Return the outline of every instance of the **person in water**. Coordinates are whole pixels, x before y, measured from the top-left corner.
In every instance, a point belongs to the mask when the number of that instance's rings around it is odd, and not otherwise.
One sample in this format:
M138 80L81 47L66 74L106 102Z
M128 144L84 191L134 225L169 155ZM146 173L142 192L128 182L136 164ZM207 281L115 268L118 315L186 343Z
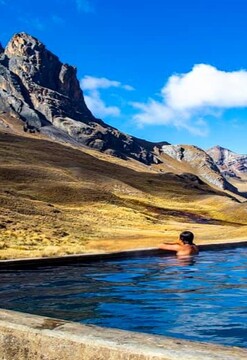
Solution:
M179 242L175 244L164 243L159 246L160 249L167 250L176 251L176 255L179 256L186 256L195 255L199 253L199 249L198 248L193 242L194 238L194 234L189 231L185 231L180 234L179 238Z

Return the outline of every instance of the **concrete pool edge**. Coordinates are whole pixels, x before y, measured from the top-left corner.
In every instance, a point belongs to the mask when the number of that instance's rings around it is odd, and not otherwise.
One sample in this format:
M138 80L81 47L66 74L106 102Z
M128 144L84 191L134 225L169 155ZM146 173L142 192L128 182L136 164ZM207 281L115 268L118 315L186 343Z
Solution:
M114 360L187 360L241 360L247 358L247 350L236 347L230 347L205 343L195 342L160 336L130 332L122 330L80 324L72 322L23 313L8 310L0 309L0 360L37 360L45 359L54 360L95 360L99 359Z
M36 266L62 265L79 263L84 261L87 262L102 260L106 259L121 258L140 256L151 255L156 255L160 254L167 255L171 255L173 252L161 250L157 248L144 248L142 249L135 249L120 251L109 252L91 253L87 253L68 255L47 257L25 258L14 259L0 260L0 268L10 268L8 267L16 268L20 267L21 268ZM247 246L247 241L235 241L237 242L219 243L214 243L199 245L200 252L201 251L220 250Z

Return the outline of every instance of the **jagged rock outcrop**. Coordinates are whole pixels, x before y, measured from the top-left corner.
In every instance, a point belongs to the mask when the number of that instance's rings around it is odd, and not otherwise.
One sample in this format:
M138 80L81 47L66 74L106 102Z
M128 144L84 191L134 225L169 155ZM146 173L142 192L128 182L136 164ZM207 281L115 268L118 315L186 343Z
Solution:
M129 157L147 164L160 163L159 151L155 151L155 147L159 149L167 142L157 144L145 141L125 134L106 124L101 119L96 119L87 107L85 103L83 94L76 76L76 67L61 63L57 56L52 53L37 39L24 33L17 33L10 41L4 50L0 46L0 111L7 113L23 122L23 131L40 131L58 140L64 138L67 133L66 141L76 142L125 159Z
M215 146L206 151L212 158L220 170L222 174L228 177L241 177L241 174L247 173L247 155L242 155L235 153L228 149L224 148L220 146Z
M222 189L231 191L237 193L237 189L226 180L226 179L221 173L211 156L201 149L195 146L187 145L162 145L162 151L166 154L179 161L187 162L200 178L212 185Z
M43 44L36 39L24 33L20 33L15 35L8 44L4 52L2 64L6 73L8 82L12 85L8 90L14 92L14 96L20 95L20 101L24 101L40 118L40 126L47 124L46 120L52 123L55 117L70 117L75 120L93 119L91 112L87 109L79 83L76 77L76 70L74 67L61 63L58 58L45 48ZM27 115L25 119L33 125L33 119L29 119ZM17 113L20 113L21 103L18 108L15 108Z

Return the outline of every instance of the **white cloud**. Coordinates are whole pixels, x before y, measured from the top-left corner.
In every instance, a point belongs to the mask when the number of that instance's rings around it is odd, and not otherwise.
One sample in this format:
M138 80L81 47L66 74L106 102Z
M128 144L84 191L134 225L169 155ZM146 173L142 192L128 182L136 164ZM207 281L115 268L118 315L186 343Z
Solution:
M105 78L104 77L100 78L89 76L85 76L81 81L81 85L82 89L87 90L102 89L106 89L111 87L122 88L130 91L135 89L129 85L124 85L120 82L118 81L112 80Z
M157 125L155 124L173 125L178 128L183 128L194 134L202 135L206 135L208 131L207 122L202 118L209 115L216 117L225 109L247 106L247 71L242 70L231 72L221 71L210 65L200 64L194 66L192 70L185 74L177 74L170 77L165 85L161 90L161 101L156 101L151 99L146 103L132 103L132 106L141 111L134 116L134 120L141 125L148 124Z
M100 93L96 90L91 90L89 94L84 96L86 104L90 110L95 116L100 117L115 116L119 116L120 114L120 110L118 107L114 106L107 106L102 99L101 100Z
M85 93L84 97L87 105L94 115L98 116L103 118L109 116L119 116L121 112L119 107L115 106L107 106L101 97L100 90L104 89L117 88L122 89L130 91L135 89L129 85L123 85L121 82L104 78L105 77L100 78L89 76L85 76L80 83L82 88Z
M145 125L158 125L173 126L179 129L185 129L191 133L195 135L202 136L206 136L208 133L208 127L206 122L200 117L196 119L194 123L191 120L191 113L186 111L178 111L168 106L164 103L160 102L150 99L147 104L139 103L132 103L132 106L141 111L134 116L134 121L141 127Z
M162 90L162 95L166 98L167 104L173 108L180 109L194 109L204 107L214 107L223 108L242 107L247 105L247 71L243 70L231 72L227 72L221 71L212 66L203 64L193 66L193 70L186 74L184 74L171 76L166 86Z
M136 89L130 85L122 85L122 88L128 91L132 91Z

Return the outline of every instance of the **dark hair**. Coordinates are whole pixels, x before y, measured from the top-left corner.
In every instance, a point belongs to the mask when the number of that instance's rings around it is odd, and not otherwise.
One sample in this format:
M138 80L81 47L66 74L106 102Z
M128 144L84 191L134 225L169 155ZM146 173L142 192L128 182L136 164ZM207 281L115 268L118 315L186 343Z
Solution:
M188 244L192 245L193 244L194 234L192 232L188 231L185 231L180 234L180 239L184 244Z

